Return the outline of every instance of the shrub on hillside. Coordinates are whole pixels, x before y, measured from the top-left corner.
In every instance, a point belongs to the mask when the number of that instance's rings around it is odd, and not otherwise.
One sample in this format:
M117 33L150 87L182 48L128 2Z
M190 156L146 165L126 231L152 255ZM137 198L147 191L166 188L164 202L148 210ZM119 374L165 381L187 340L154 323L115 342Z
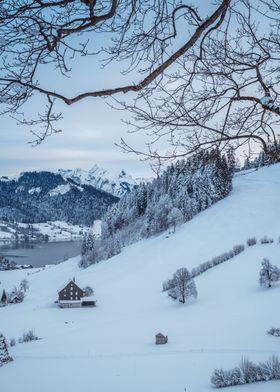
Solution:
M265 237L261 238L260 243L263 244L269 244L274 242L273 238L268 238L267 236L263 236Z
M257 244L257 239L254 237L250 237L252 238L248 238L247 243L248 246L253 246Z
M9 343L10 347L12 347L16 345L16 340L13 338L11 338Z
M30 330L26 332L23 332L22 338L21 336L18 340L19 343L31 342L29 341L39 340L39 338L35 333L33 330Z
M210 260L199 265L199 266L195 267L191 270L191 274L193 278L208 270L224 262L233 258L245 250L245 246L240 244L235 246L229 251L214 257Z
M245 246L243 245L239 245L241 244L234 246L233 251L235 256L241 253L245 250Z
M280 337L280 328L273 328L273 327L267 331L266 334L268 334L273 336Z
M242 359L240 366L229 370L219 369L215 369L211 378L211 382L216 388L220 388L232 386L237 385L248 384L261 381L278 380L280 379L280 362L277 356L273 356L263 363L255 364L247 359Z
M84 294L86 297L92 296L94 293L94 291L92 287L88 286L87 286L83 288Z

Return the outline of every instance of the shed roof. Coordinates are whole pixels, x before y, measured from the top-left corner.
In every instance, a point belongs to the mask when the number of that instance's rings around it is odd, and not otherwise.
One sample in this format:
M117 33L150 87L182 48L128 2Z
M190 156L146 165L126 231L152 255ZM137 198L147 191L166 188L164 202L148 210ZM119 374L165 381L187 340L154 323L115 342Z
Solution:
M96 301L96 297L94 296L87 296L85 298L84 296L81 300L83 301L81 302L87 302Z
M155 335L157 336L155 337L164 337L165 339L165 335L161 334L163 333L159 333Z

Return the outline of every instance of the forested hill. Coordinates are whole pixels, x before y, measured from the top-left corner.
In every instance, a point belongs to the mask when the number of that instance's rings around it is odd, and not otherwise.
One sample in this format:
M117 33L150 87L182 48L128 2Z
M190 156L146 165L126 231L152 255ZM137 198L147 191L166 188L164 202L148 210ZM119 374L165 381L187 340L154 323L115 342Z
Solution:
M75 224L91 225L95 219L100 219L109 206L118 201L118 198L106 192L100 190L90 185L76 183L71 179L65 179L60 174L44 171L39 172L28 172L22 173L17 179L12 179L1 177L0 182L0 219L10 221L27 222L25 223L43 222L49 220L60 220Z
M135 191L128 194L117 203L111 206L102 219L102 237L98 247L90 246L83 256L80 265L85 267L111 257L116 254L120 253L122 247L162 232L168 229L175 232L176 226L190 220L197 214L228 195L232 188L232 180L234 168L234 157L232 153L222 154L217 148L210 151L201 151L187 159L172 164L156 179L150 182L140 184Z
M232 188L232 180L234 164L234 157L231 153L227 154L221 154L218 150L214 149L210 151L201 151L186 160L182 160L170 165L158 178L149 183L143 183L132 193L123 198L115 205L110 208L104 217L103 222L103 235L107 238L111 235L123 230L125 227L129 227L127 236L134 235L138 231L139 237L148 237L163 231L179 223L185 222L189 220L199 212L207 208L219 200L228 195ZM131 230L132 226L137 222L138 229Z

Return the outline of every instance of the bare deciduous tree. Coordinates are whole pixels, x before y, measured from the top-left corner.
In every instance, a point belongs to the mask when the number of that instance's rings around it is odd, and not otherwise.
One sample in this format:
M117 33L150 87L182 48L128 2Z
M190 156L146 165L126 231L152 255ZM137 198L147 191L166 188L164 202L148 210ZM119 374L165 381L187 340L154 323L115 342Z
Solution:
M63 115L54 108L61 102L69 106L86 98L103 97L118 99L120 93L132 93L121 106L134 114L136 130L144 131L147 137L148 151L138 151L122 141L121 145L126 152L134 152L157 160L184 156L201 148L213 147L226 148L229 144L236 148L246 145L250 148L258 144L272 155L274 160L279 160L279 149L267 148L272 144L277 145L280 110L279 90L280 76L279 62L280 56L280 3L274 0L217 0L211 7L212 12L206 18L201 6L195 7L187 0L18 0L3 0L0 5L0 54L0 102L3 113L10 113L24 124L33 126L38 144L47 136L58 130L55 124ZM104 65L121 63L128 82L124 85L85 90L77 94L71 89L71 80L67 79L61 90L58 86L47 85L43 73L53 71L65 76L71 76L72 65L85 57L91 59L94 66L96 59L102 60ZM38 96L46 98L46 108L37 118L33 117L29 120L20 117L25 105ZM171 145L168 153L158 153L158 139L164 139ZM89 86L94 86L90 75L85 75ZM210 7L211 1L203 3L203 7Z
M276 161L280 160L280 148L270 148L278 146L280 113L280 70L279 66L280 54L280 3L273 0L238 0L228 6L225 17L218 27L209 29L208 33L190 49L187 54L183 54L177 62L177 66L173 72L167 71L153 94L124 107L133 113L135 120L131 126L136 127L136 131L143 131L149 139L147 151L138 151L124 141L120 144L126 152L132 152L158 160L184 156L201 148L217 147L224 148L230 145L236 148L246 145L249 150L257 144ZM166 139L170 145L170 151L166 154L158 153L158 139Z
M170 66L189 53L196 45L204 47L203 42L221 26L232 2L231 0L218 0L212 8L212 13L206 17L201 16L199 9L191 5L191 1L173 0L20 0L2 0L0 5L0 95L1 113L10 113L22 123L34 128L37 142L41 142L45 137L57 131L56 123L63 115L54 109L58 101L70 105L90 97L107 97L122 93L135 92L137 97L146 96L157 86ZM133 78L124 86L105 86L100 90L87 90L75 95L71 87L71 81L67 79L62 92L57 85L51 85L50 81L44 77L48 71L70 77L72 64L84 57L103 60L103 64L123 62L126 74L133 70ZM45 111L30 120L19 116L25 111L24 106L40 95L46 99ZM90 75L85 75L89 85L93 85ZM69 96L64 91L70 91Z
M165 284L165 289L167 289L169 296L176 300L178 299L180 302L185 303L188 298L192 297L197 298L198 293L197 292L195 283L193 278L189 271L185 268L179 268L173 275L172 279L167 281Z

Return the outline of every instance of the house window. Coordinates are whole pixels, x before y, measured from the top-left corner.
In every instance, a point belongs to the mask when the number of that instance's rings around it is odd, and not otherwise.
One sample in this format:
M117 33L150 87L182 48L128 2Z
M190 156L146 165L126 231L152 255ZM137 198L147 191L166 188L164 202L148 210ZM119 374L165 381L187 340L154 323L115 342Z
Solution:
M64 294L64 297L66 297L66 294Z
M78 292L76 290L75 294L78 295Z
M70 300L73 300L73 297L71 295Z

